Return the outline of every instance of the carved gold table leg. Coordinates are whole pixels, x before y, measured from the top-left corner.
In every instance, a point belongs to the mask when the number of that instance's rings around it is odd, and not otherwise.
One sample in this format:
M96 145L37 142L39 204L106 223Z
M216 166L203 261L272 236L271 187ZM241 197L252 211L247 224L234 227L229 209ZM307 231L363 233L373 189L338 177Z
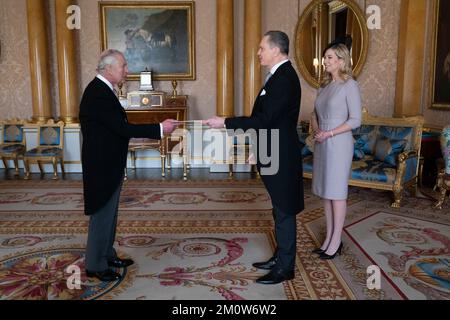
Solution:
M450 175L445 173L443 169L440 173L439 171L437 182L437 186L439 190L439 195L438 200L434 207L439 210L441 210L448 190L450 190Z
M394 191L393 189L394 197L394 201L391 205L391 207L396 208L400 208L402 196L403 188L400 186L394 186Z

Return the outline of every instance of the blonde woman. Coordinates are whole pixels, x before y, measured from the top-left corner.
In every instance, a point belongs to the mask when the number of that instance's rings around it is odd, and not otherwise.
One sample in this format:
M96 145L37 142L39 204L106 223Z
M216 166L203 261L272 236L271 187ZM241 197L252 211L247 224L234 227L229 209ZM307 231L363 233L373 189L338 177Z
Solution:
M311 123L315 139L313 169L312 192L323 199L325 212L327 230L326 237L320 248L316 248L313 252L319 254L320 259L332 259L341 252L342 247L341 236L344 224L347 208L348 181L350 173L353 154L353 140L351 130L361 126L361 98L358 83L352 78L351 60L349 51L344 44L332 44L325 52L324 56L325 76L315 102L315 107Z

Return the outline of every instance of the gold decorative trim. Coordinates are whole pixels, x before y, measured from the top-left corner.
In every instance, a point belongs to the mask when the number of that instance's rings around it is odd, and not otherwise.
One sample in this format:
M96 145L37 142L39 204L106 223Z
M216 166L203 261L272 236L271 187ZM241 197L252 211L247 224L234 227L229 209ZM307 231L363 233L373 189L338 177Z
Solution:
M329 1L328 5L330 9L330 13L334 13L346 8L348 6L345 3L341 1L334 0L330 2Z
M64 164L81 164L81 161L64 161Z
M298 21L295 34L295 60L300 73L306 82L314 88L319 88L320 85L319 80L312 76L306 66L303 57L303 49L300 44L300 34L310 14L313 12L317 5L325 3L327 2L323 0L313 0L306 8L301 15ZM361 54L353 69L353 74L355 78L359 76L365 63L367 57L369 44L369 34L364 13L354 1L350 0L340 0L343 4L351 9L355 15L357 19L361 34Z
M431 55L431 71L429 83L430 84L429 99L429 108L432 109L449 110L450 104L433 103L435 91L435 83L436 59L438 31L440 0L434 0L432 6L433 6L432 11L433 11L432 24L432 33L431 38L432 36Z
M154 80L196 80L196 73L195 32L195 1L178 1L174 2L168 1L163 2L143 1L145 2L131 1L110 1L108 2L98 2L99 18L99 25L101 45L101 51L107 49L108 35L106 29L106 9L111 7L117 9L131 8L140 9L182 9L187 11L187 41L189 68L186 73L156 73L154 76ZM139 74L129 74L127 77L128 80L139 80Z
M79 122L79 121L78 117L74 117L66 116L65 117L61 117L60 120L64 122L66 124L78 124Z

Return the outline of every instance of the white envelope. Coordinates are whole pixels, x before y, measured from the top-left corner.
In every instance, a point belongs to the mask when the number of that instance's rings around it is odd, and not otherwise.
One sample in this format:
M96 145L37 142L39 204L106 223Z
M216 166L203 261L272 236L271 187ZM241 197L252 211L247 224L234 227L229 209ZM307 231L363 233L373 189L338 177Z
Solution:
M266 95L266 92L264 88L260 94L260 96L262 96Z

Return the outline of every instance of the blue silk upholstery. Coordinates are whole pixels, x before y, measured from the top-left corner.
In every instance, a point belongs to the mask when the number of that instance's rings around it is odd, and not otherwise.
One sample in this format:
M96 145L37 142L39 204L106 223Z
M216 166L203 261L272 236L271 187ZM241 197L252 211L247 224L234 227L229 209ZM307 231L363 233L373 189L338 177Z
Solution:
M418 162L417 156L413 158L410 158L406 160L406 165L405 174L403 178L403 182L406 182L412 179L416 174L416 170Z
M365 155L372 155L374 151L377 136L378 132L378 127L371 125L361 125L360 127L353 130L352 131L353 136L355 140L354 149L354 160L358 160L362 159Z
M400 153L404 151L407 141L403 139L390 139L386 137L379 137L376 144L374 156L375 160L379 160L384 162L392 167L397 167L397 158Z
M313 157L314 156L310 155L303 158L303 172L310 173L312 173L313 169ZM305 147L306 149L306 146Z
M40 128L40 139L39 143L41 146L46 145L60 145L60 128L58 127L45 127L45 126Z
M41 148L43 147L39 148L34 148L30 150L25 153L25 156L32 156L30 157L37 156L46 156L50 157L54 156L58 156L62 154L62 149L57 147Z
M305 146L302 149L302 157L306 157L313 154L312 149L311 151L311 146L308 145L307 139L309 135L308 133L298 133L300 142Z
M21 144L12 144L8 145L0 145L0 153L4 154L5 155L12 155L16 152L17 152L21 151L25 149L25 146Z
M413 133L413 128L407 127L397 127L366 125L362 125L361 127L351 131L354 138L354 155L352 165L351 179L362 180L370 182L394 183L397 171L397 165L398 155L403 151L412 149ZM313 151L307 145L306 140L308 133L299 133L299 139L305 146L302 151L303 159L303 171L307 173L312 173L313 167ZM412 180L416 176L417 164L418 159L415 157L406 160L406 168L402 183Z
M3 142L5 143L18 142L22 142L23 140L23 125L19 124L5 124L3 130Z
M444 163L445 167L444 171L446 174L450 174L450 125L447 125L442 131L442 136L441 134L440 140L441 148L445 164Z
M352 161L352 167L351 178L353 179L369 181L389 183L393 183L395 179L396 169L390 166L383 162L374 159L373 156L365 156L365 158L359 161Z
M391 167L383 162L379 161L373 159L373 156L365 156L363 160L357 161L352 161L352 168L351 177L352 179L369 181L389 183L393 183L395 179L396 169ZM303 171L307 173L312 173L313 165L313 156L309 156L303 159Z

